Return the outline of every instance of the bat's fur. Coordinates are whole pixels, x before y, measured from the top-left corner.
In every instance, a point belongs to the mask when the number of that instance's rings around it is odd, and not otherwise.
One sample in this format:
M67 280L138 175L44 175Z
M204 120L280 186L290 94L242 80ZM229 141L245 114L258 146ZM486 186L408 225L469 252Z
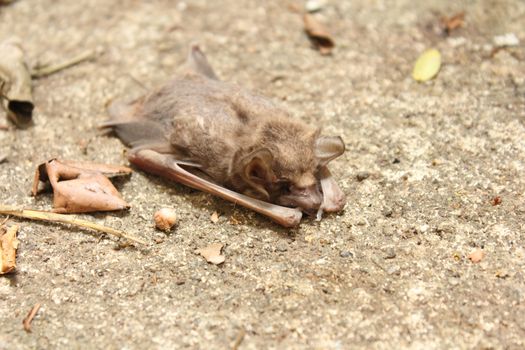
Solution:
M321 138L318 129L291 119L285 111L270 100L231 83L219 81L199 48L193 46L186 64L177 75L162 87L130 103L115 103L109 110L112 120L104 125L112 127L120 138L135 149L151 149L161 153L168 153L184 164L190 164L194 171L205 175L214 182L250 196L279 204L301 207L306 210L315 210L321 205L322 197L317 176L319 168L344 152L344 145L340 138ZM294 201L295 196L307 196L301 201Z

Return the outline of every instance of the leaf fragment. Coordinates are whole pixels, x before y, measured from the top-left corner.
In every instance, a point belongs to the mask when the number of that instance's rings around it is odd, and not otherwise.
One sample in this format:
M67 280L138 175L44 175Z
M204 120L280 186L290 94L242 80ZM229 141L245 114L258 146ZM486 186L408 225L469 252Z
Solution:
M8 117L19 127L25 127L29 126L32 120L32 112L34 108L32 93L32 84L31 77L28 66L25 59L25 54L20 41L18 38L10 38L0 43L0 101L2 106L7 112Z
M54 211L61 213L76 213L100 211L107 211L127 209L130 207L122 198L107 176L117 176L131 174L131 169L126 167L93 163L83 162L59 161L61 160L53 159L38 166L35 172L34 180L32 190L34 197L39 193L39 183L49 181L53 189L54 196L53 201Z
M207 262L217 265L222 264L225 260L225 256L221 254L222 248L225 246L221 243L214 243L207 246L208 247L198 249L197 252L199 254L205 258Z
M454 15L450 17L444 16L441 18L441 22L444 32L449 36L451 32L464 26L465 22L465 12L463 11L459 12Z
M414 80L422 82L427 81L435 77L438 73L440 69L441 65L441 55L439 51L435 49L428 49L421 54L417 60L415 64L413 69L412 76Z
M335 46L335 42L332 36L322 23L321 24L312 14L307 13L303 15L304 29L313 44L319 51L323 55L329 55L332 51Z
M210 218L211 222L215 224L219 221L219 215L217 211L215 211L211 214Z
M16 237L17 232L19 227L16 225L6 228L3 224L0 228L0 275L9 273L15 270L16 266L16 251L18 247L18 241Z
M473 263L478 263L483 259L484 255L483 250L479 249L477 249L473 251L468 255L468 259Z

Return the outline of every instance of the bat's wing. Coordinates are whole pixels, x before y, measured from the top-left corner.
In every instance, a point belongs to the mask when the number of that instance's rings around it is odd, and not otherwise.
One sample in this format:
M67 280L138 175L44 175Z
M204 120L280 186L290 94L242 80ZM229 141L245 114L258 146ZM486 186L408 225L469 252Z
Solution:
M147 148L154 149L162 153L169 153L172 151L171 146L166 135L166 131L162 124L157 121L148 119L140 116L140 112L145 99L145 96L131 102L126 102L118 101L114 102L109 106L108 111L111 118L99 126L102 128L109 128L113 130L121 140L125 144L134 149L140 149Z

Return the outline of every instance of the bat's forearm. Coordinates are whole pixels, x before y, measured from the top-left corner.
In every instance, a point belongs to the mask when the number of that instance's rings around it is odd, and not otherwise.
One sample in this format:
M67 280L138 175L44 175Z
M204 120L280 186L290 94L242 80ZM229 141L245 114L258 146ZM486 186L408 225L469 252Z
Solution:
M173 158L168 155L158 153L147 149L130 152L129 160L138 167L146 171L178 182L191 187L217 196L255 211L270 218L281 225L287 227L293 227L298 225L302 216L302 212L298 209L284 207L255 199L235 192L213 183L205 180L185 170L179 166Z

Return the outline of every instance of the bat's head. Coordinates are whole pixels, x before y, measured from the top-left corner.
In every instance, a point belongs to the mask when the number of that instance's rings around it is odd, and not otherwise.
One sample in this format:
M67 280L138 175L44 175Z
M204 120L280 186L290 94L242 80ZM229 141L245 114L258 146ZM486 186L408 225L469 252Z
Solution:
M251 151L240 157L236 157L237 161L234 166L245 184L244 194L260 199L288 207L298 207L308 213L315 213L322 204L323 197L318 176L319 169L327 165L330 161L343 154L345 147L341 137L325 137L319 136L319 130L308 128L301 124L292 124L288 123L271 123L263 131L262 139L257 141Z

